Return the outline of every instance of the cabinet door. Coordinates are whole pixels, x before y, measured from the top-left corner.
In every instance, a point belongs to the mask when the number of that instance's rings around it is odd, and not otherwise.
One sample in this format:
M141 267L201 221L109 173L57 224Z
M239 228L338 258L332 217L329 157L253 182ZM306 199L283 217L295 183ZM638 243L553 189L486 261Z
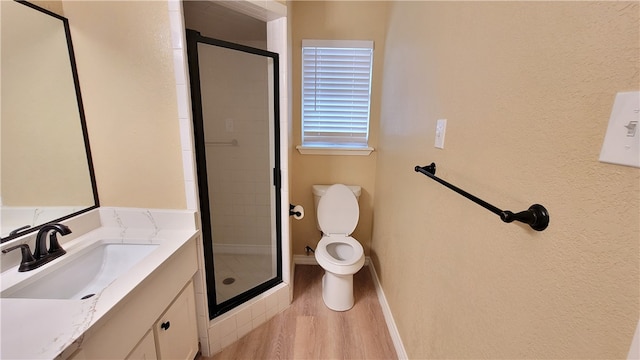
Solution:
M154 339L153 332L149 331L127 357L126 360L155 360L157 359Z
M159 359L176 359L193 360L197 353L198 349L198 340L196 319L195 306L194 290L192 282L190 282L154 326L154 333L155 335Z

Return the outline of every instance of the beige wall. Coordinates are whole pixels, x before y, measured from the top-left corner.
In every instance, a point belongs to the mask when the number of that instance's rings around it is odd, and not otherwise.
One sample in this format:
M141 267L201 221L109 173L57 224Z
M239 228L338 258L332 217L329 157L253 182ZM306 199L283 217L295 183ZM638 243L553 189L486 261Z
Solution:
M47 10L55 13L59 15L64 16L63 8L62 4L62 0L29 0L29 2Z
M409 357L420 358L626 358L639 311L640 169L600 163L598 157L616 92L640 89L639 3L548 2L399 2L392 4L386 44L382 107L375 193L375 211L372 256ZM414 165L438 164L438 175L502 208L520 212L536 201L547 207L551 217L549 229L538 233L521 224L505 224L496 216L413 170ZM433 148L436 119L448 118L445 150Z
M136 2L63 1L64 15L69 19L74 45L101 205L159 208L182 208L186 207L173 60L167 2L161 1Z
M292 146L301 145L301 42L304 39L374 40L374 51L369 145L376 148L378 141L382 71L384 64L383 52L384 48L388 3L382 2L360 2L338 1L332 2L294 1L289 3L289 9L292 22L292 57L293 109ZM360 209L360 220L353 235L363 246L368 256L371 238L375 181L376 151L367 156L303 155L294 150L291 157L291 203L304 205L305 211L305 218L299 221L292 221L292 248L294 254L302 254L306 245L315 247L321 236L316 227L314 206L311 188L313 184L343 183L362 186L362 194L359 201Z
M251 17L210 1L185 1L183 5L185 24L186 28L198 31L204 36L245 45L262 49L266 49L266 43L267 31L265 22Z

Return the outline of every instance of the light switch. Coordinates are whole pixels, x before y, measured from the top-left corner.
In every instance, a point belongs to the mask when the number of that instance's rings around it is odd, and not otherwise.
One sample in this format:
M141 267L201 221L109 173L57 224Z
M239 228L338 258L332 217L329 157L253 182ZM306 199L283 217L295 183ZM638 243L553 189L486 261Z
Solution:
M640 167L640 91L633 92L621 92L616 95L607 130L601 151L599 161L604 162L629 166Z
M226 132L234 132L234 120L230 118L226 118L228 119L225 119L225 128Z
M434 146L437 148L444 149L444 144L447 120L445 119L438 119L437 122L436 127L435 142Z

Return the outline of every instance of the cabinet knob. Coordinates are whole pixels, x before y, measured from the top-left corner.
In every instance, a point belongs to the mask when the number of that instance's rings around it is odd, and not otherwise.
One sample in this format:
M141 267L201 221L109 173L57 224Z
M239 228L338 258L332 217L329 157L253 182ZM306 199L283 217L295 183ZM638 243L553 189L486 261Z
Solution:
M163 322L160 327L164 330L168 330L170 326L170 322L168 321L164 322Z

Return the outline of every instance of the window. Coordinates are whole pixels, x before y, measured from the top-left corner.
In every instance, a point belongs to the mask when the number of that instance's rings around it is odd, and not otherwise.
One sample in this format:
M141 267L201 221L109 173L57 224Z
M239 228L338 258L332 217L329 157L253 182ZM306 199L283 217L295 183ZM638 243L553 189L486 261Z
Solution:
M335 150L342 154L357 154L368 155L373 149L368 146L373 41L302 40L302 146L298 147L301 153L328 153L319 150Z

